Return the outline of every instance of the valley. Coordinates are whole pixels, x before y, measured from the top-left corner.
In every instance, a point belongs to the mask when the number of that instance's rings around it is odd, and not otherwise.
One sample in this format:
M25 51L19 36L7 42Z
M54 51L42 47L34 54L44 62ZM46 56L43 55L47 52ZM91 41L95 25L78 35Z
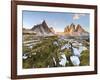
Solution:
M25 29L23 31L23 52L22 56L23 64L23 68L27 69L30 68L47 68L58 67L62 67L79 66L88 66L89 64L89 59L90 51L89 53L90 48L89 33L84 30L79 24L76 28L74 24L72 24L68 27L65 28L64 32L60 33L56 33L54 29L53 31L53 28L49 28L46 22L44 20L42 24L35 25L32 29L29 30Z

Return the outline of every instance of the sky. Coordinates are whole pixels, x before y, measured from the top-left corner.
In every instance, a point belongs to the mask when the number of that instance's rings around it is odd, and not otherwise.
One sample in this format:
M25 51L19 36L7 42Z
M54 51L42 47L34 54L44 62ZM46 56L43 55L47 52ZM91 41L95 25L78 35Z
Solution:
M40 24L44 21L42 20L45 20L48 26L49 27L53 27L53 29L57 32L64 32L64 28L72 23L76 24L74 25L80 24L85 30L89 32L90 22L90 15L86 13L87 14L83 13L75 13L61 12L52 12L38 11L23 11L22 15L23 13L22 19L23 19L22 23L23 21L23 27L27 29L31 29L34 25Z

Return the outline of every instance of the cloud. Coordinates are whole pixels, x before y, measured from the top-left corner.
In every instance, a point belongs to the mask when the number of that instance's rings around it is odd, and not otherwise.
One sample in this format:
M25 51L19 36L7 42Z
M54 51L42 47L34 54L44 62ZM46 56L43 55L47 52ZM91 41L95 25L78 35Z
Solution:
M73 20L77 20L80 19L81 16L85 16L85 14L74 14L73 16Z

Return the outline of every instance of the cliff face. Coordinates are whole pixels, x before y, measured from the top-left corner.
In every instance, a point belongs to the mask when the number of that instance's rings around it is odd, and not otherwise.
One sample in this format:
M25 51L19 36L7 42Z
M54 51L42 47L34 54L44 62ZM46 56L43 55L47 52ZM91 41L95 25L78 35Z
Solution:
M72 23L72 24L67 26L66 28L65 26L64 33L69 35L72 36L88 36L89 34L86 30L85 32L85 28L84 30L80 24L76 25Z
M45 20L40 24L36 25L30 30L32 30L38 34L45 34L43 35L48 34L53 34L53 33L49 27L48 26Z

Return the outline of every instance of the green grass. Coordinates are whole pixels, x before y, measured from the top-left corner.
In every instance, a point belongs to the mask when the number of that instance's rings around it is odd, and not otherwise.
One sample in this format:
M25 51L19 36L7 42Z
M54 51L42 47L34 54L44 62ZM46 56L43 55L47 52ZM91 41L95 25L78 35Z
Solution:
M29 52L29 53L31 56L32 57L27 60L23 60L23 68L29 68L33 66L37 68L43 67L47 67L48 65L52 67L54 67L55 66L52 59L54 56L56 60L58 60L58 56L57 51L58 51L58 47L53 45L53 42L58 38L53 36L51 37L47 38L49 39L44 39L43 38L42 43L40 43L33 47L32 50L29 49L25 47L23 47L23 52ZM33 54L34 52L38 53L34 56L32 56L32 52Z
M27 69L30 68L34 68L32 67L37 68L44 68L48 67L49 64L49 67L60 67L59 62L59 58L62 56L60 56L61 54L59 53L63 52L65 54L69 61L69 63L66 63L66 66L73 66L73 65L70 60L70 56L72 56L72 54L70 49L66 49L62 51L60 50L61 46L69 42L67 41L58 41L59 45L60 44L59 46L53 45L53 42L58 40L58 37L56 36L48 36L50 37L40 38L41 39L41 43L38 43L31 49L27 47L23 46L23 54L28 53L28 56L31 56L25 60L23 60L23 68ZM81 53L80 60L81 61L80 66L90 65L89 64L89 51L87 50L85 51L84 51ZM55 58L57 65L54 64L53 57ZM31 54L33 53L36 53L36 55Z
M89 50L86 50L82 52L80 58L80 63L81 61L80 66L88 66L89 64Z

